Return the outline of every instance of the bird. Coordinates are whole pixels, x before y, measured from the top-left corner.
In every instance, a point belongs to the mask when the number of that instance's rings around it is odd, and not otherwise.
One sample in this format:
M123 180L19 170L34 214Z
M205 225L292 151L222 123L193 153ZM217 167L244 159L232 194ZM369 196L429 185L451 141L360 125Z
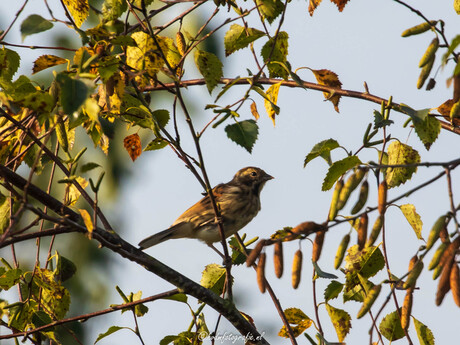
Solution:
M246 167L241 169L236 173L231 181L218 185L211 190L219 210L226 238L236 233L245 226L257 215L261 208L260 199L260 194L266 182L274 178L261 169L256 167ZM219 228L209 194L208 194L199 201L188 209L181 215L177 219L169 228L146 238L139 243L139 247L143 250L163 242L171 239L186 238L198 239L217 251L212 244L221 241L221 237Z

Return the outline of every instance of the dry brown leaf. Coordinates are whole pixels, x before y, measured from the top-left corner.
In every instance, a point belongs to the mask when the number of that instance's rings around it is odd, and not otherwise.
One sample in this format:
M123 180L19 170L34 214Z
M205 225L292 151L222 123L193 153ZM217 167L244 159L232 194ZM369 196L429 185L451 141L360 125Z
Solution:
M140 138L138 134L136 133L135 133L124 138L123 143L124 141L124 146L131 158L133 162L140 156L142 151Z
M326 69L314 70L310 70L313 72L318 83L318 84L334 88L341 89L342 84L339 79L337 74L331 71ZM333 103L335 111L339 112L338 105L340 101L340 95L335 95L332 91L332 93L327 92L323 92L325 98Z
M345 6L349 0L331 0L332 3L336 4L339 10L339 12L342 12Z
M252 102L250 106L250 109L252 114L257 121L260 117L260 116L258 112L257 107L255 102Z
M450 99L446 101L437 108L437 111L449 122L451 122L450 113L451 110L453 105L455 104L454 99ZM453 121L453 125L456 126L460 126L460 118L454 118Z

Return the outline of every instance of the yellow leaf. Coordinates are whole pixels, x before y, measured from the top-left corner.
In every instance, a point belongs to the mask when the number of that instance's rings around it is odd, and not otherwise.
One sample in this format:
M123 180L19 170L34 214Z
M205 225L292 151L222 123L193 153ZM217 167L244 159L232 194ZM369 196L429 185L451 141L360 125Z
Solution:
M250 109L252 114L257 121L260 117L260 116L258 112L257 107L255 102L252 102L250 106Z
M80 214L89 233L91 234L93 232L94 228L92 220L90 214L84 209L79 209Z
M80 196L80 193L73 183L69 186L68 199L68 206L74 206ZM76 177L76 181L84 190L88 185L88 183L84 178L80 177Z
M89 7L88 0L63 0L63 1L74 20L78 28L79 28L89 15Z
M39 57L34 61L33 71L32 75L33 74L37 73L43 70L57 65L62 64L69 62L69 60L53 55L43 55Z
M310 70L313 72L317 80L318 84L335 88L341 89L342 84L338 78L337 74L327 69L315 70ZM339 112L338 106L340 99L341 95L335 95L332 91L332 93L327 92L323 92L325 98L333 103L335 111Z
M310 16L312 16L316 8L318 7L322 0L309 0L309 5L308 9Z
M278 83L274 84L269 87L266 93L266 95L268 99L265 99L265 107L269 117L271 118L274 126L275 126L275 117L279 112L279 107L276 106L278 97L279 89L281 85L281 82Z
M131 158L133 162L140 156L142 152L141 141L139 135L135 133L124 138L124 146Z

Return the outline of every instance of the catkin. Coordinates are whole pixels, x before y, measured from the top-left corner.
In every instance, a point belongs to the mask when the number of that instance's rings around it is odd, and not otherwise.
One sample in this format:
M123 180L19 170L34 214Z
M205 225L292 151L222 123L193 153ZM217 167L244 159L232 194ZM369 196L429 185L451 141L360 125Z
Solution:
M294 289L297 289L299 285L301 277L302 259L302 255L301 249L297 250L294 256L292 268L292 285Z
M283 271L284 267L283 262L283 245L281 241L277 242L275 242L274 247L274 267L275 275L277 278L281 278Z
M266 289L265 270L266 254L264 253L260 253L257 268L257 281L259 288L262 293L265 293Z

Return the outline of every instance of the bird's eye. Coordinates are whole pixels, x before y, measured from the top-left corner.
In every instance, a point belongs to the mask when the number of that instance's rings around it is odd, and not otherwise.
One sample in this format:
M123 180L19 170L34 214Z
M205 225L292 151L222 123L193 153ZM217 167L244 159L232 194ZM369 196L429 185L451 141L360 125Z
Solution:
M257 173L258 172L255 171L251 172L251 176L254 177L258 176L257 175Z

